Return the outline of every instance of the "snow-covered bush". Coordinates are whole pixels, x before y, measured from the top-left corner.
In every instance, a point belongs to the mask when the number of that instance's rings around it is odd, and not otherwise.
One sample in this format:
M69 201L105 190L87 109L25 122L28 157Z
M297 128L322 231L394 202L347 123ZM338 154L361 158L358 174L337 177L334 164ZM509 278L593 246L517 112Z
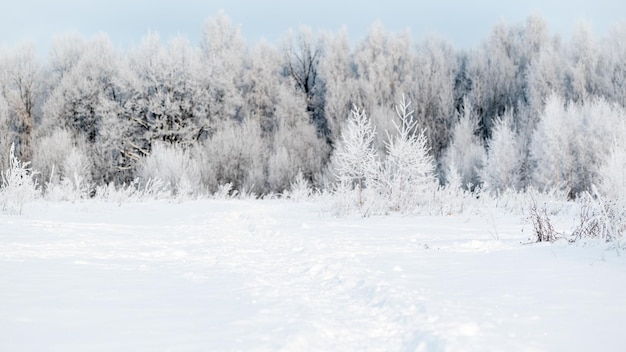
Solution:
M474 206L481 197L481 188L475 188L472 192L462 186L462 178L456 170L454 163L448 166L450 168L446 173L447 180L445 185L441 186L434 194L434 198L429 211L431 215L447 216L454 215L463 214Z
M232 183L226 183L224 184L219 186L217 190L213 195L213 198L216 199L222 200L229 199L236 197L238 195L238 191L233 189L233 187Z
M138 199L137 198L139 186L139 181L136 179L134 183L118 186L117 186L112 182L108 184L97 186L95 190L94 198L100 201L112 202L120 204Z
M330 191L326 193L321 197L323 210L337 217L345 216L351 213L356 209L360 209L358 199L355 195L355 190L353 185L345 182L337 182L332 187Z
M49 133L39 136L33 157L33 165L40 173L37 178L42 182L45 198L53 200L72 200L83 199L91 196L94 188L91 170L93 165L85 143L76 142L68 130L61 128L56 128Z
M140 177L146 184L146 190L150 185L149 181L159 180L166 183L174 196L185 198L191 196L198 195L201 191L200 170L195 160L191 158L190 150L178 145L168 145L160 143L154 143L150 154L138 162L138 172Z
M90 165L88 157L77 148L72 148L66 157L61 167L64 172L66 180L69 179L73 193L79 198L85 198L89 195L91 183Z
M313 190L301 171L299 171L295 179L291 184L289 191L285 192L284 196L289 199L293 200L297 202L309 200L313 194Z
M0 203L3 212L11 214L21 214L23 206L26 202L31 201L40 195L40 191L37 182L34 177L38 173L30 168L30 162L21 162L15 155L15 147L13 144L10 149L10 156L8 169L2 173L2 186L0 189Z
M553 242L562 237L554 228L545 206L538 206L536 202L534 202L530 208L530 215L528 219L532 224L534 230L535 238L536 242Z
M151 200L168 198L173 192L171 189L171 184L164 181L160 179L149 179L149 180L141 182L138 187L137 196L140 200Z
M234 189L242 193L244 189L253 190L263 193L265 184L264 166L267 158L267 146L262 137L262 132L258 122L251 119L248 119L240 123L235 121L225 123L217 129L211 137L201 145L195 154L200 166L202 183L213 193L217 191L219 186L230 183Z
M168 184L158 179L150 179L146 181L142 181L136 179L132 182L127 184L117 185L111 182L111 183L105 185L97 186L95 190L94 198L101 201L109 202L122 203L132 201L139 201L166 199L171 197L172 193Z
M616 199L608 199L599 194L594 187L592 193L586 192L581 194L579 198L580 208L579 223L572 233L572 241L577 241L583 239L600 239L607 242L617 242L619 247L619 241L623 238L626 231L626 210L623 205Z
M69 152L63 160L59 167L59 171L53 166L51 173L49 176L49 181L45 183L45 195L47 199L56 200L69 200L71 201L88 198L91 194L91 179L89 159L77 147L72 147Z
M64 163L67 156L75 146L71 133L66 129L60 128L56 128L43 135L38 136L34 149L32 165L40 172L39 178L42 184L53 183L57 183L65 176L64 171L59 169Z

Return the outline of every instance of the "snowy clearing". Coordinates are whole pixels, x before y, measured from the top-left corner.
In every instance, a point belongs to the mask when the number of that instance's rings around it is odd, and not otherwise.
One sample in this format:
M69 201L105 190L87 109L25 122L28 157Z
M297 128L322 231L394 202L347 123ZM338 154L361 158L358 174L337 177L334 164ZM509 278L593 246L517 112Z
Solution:
M619 351L624 349L623 328L626 324L626 259L600 244L526 244L532 230L522 217L513 215L432 217L420 216L354 217L337 218L319 211L320 205L282 201L201 201L179 203L153 202L120 205L94 202L63 203L43 202L28 204L21 216L0 215L0 351L115 351L304 350L443 351ZM558 218L565 227L571 225L572 218Z

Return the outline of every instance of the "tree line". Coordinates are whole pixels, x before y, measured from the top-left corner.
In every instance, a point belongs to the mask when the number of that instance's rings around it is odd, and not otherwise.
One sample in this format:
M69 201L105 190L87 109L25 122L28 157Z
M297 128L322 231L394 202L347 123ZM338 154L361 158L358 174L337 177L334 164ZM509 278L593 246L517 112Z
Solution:
M234 189L262 194L284 192L299 173L319 188L329 187L338 179L332 156L341 147L342 135L355 106L364 111L376 132L371 142L381 161L388 157L386 148L398 133L422 133L441 184L454 182L469 190L479 187L496 192L512 189L556 187L569 190L572 196L589 189L622 168L626 130L626 23L616 25L606 37L597 39L589 28L581 24L567 41L549 33L547 22L536 14L517 24L498 23L480 46L460 51L436 36L416 42L408 32L392 33L376 22L363 39L351 44L346 29L335 33L314 33L306 27L287 32L278 43L247 44L237 27L223 13L206 21L199 46L180 36L164 42L157 34L148 33L137 46L125 52L117 49L104 34L88 39L77 36L56 37L45 62L37 57L34 46L26 44L0 51L0 170L7 169L11 144L20 160L31 161L42 185L69 183L86 187L159 179L170 184L174 192L215 192L223 184L231 184ZM412 103L411 131L405 130L395 108L405 98Z

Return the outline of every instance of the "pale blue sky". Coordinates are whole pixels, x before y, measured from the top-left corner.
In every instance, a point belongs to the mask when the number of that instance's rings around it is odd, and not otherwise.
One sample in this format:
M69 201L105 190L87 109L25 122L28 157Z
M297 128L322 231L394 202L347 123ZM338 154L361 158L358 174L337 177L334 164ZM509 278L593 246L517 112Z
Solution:
M24 40L33 41L40 52L46 52L54 35L70 32L77 32L89 37L99 32L107 33L117 47L128 48L137 42L150 30L160 33L163 39L179 34L186 35L195 45L199 40L202 26L206 19L216 15L220 9L224 10L234 23L240 25L244 35L249 42L256 42L262 37L273 43L290 28L296 28L303 24L310 25L313 29L336 30L346 25L352 40L357 40L365 36L370 25L376 20L380 20L388 30L397 31L409 28L414 38L419 39L425 35L434 33L449 40L455 47L466 48L474 46L487 36L492 27L500 21L518 23L534 12L538 12L547 20L551 32L568 36L574 26L581 21L589 22L597 36L605 35L611 25L626 19L626 4L623 0L567 1L546 0L508 1L458 1L450 0L428 1L408 1L396 0L374 1L337 0L291 1L284 0L268 1L238 0L220 1L180 0L176 1L126 0L22 0L16 1L4 0L0 14L0 43L12 46Z

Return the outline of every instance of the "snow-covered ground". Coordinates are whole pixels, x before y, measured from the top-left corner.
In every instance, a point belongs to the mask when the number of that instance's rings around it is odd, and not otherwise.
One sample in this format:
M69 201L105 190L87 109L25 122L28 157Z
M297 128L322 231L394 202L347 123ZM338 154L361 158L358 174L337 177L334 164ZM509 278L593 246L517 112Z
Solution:
M27 205L22 216L0 215L0 351L210 351L259 350L308 351L622 351L626 349L626 258L600 245L527 244L532 228L519 216L497 213L479 216L428 217L424 216L349 217L337 218L320 211L320 205L285 201L204 200L179 203L153 202L120 205L94 202L63 203L41 202ZM571 225L572 219L560 219L564 225Z

